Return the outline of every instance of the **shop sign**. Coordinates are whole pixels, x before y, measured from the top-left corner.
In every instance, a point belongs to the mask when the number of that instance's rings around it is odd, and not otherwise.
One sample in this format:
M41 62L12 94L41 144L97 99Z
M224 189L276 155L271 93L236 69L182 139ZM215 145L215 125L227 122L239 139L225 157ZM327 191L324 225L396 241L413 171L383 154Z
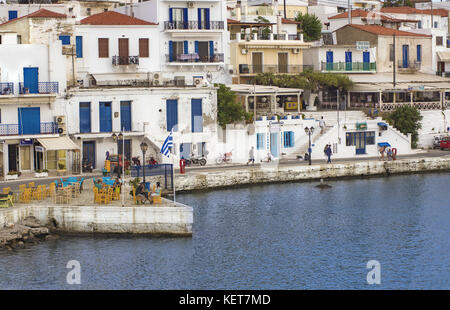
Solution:
M41 146L35 146L35 151L38 152L44 152L44 148Z
M356 130L367 130L367 123L365 122L361 122L363 123L356 123Z
M21 139L20 142L20 146L25 146L32 145L33 143L32 139Z

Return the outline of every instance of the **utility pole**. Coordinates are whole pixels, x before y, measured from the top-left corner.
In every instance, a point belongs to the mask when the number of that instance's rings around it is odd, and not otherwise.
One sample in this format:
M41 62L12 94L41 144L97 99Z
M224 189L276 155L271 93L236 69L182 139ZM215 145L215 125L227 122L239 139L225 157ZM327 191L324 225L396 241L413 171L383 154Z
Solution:
M348 24L351 24L352 23L351 16L351 9L350 0L348 0Z
M393 85L395 89L396 83L396 47L395 32L393 35Z
M284 18L287 19L286 4L286 0L284 0Z
M431 26L432 30L434 28L433 13L433 1L431 0Z

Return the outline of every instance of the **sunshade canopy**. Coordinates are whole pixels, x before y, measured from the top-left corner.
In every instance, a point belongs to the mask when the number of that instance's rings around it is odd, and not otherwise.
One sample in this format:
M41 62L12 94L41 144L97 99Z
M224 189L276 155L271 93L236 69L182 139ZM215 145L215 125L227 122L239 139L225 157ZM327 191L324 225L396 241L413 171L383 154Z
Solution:
M381 142L377 144L379 145L377 146L384 147L391 147L391 145L387 142Z
M51 138L41 138L37 139L41 144L47 151L52 150L72 150L79 149L79 146L78 146L69 138L65 136L61 137Z

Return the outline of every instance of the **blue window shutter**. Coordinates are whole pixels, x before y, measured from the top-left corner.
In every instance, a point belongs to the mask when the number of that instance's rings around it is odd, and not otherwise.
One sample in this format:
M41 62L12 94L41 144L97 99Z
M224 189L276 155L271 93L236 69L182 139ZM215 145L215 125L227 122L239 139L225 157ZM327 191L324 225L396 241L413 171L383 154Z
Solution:
M178 127L178 101L176 100L167 100L166 103L166 119L167 131L171 131L173 128L173 131L177 131Z
M205 10L205 29L210 29L210 10L211 9L207 8Z
M119 129L126 131L131 131L131 102L129 101L124 101L120 102L120 110L121 124L121 128Z
M26 67L28 68L23 68L24 76L24 88L27 88L29 91L29 93L38 93L39 91L39 72L38 68L32 68Z
M112 132L112 123L111 106L111 102L101 102L99 103L100 125L100 132Z
M188 20L189 22L188 15L188 8L183 8L183 17L184 25L184 29L188 29Z
M202 29L202 20L201 15L202 9L200 8L198 8L198 29Z
M263 133L258 133L257 136L257 150L263 150L264 148L265 134Z
M327 51L326 54L326 62L329 63L333 63L333 52L331 51Z
M16 19L18 15L17 16L17 11L13 10L9 10L11 11L8 11L8 17L9 19L7 20L11 20Z
M59 40L63 41L62 42L62 45L70 45L70 35L61 35L59 36Z
M213 57L214 55L214 43L213 41L209 41L209 49L210 49L209 53L210 55L208 56Z
M294 147L295 145L294 132L291 131L290 134L290 147Z
M203 132L203 128L202 107L202 99L192 99L191 102L191 124L192 132Z
M173 42L171 41L169 41L169 61L172 62L173 60Z
M421 59L421 45L417 45L417 61L419 61L420 63Z
M195 53L198 53L199 51L199 42L197 41L195 41Z
M350 63L352 62L352 52L345 52L345 62Z
M188 48L188 41L184 41L184 53L187 54L189 53Z
M82 58L83 56L83 37L81 36L76 36L76 57L78 58Z
M91 119L90 102L80 102L79 105L79 121L80 133L87 133L91 132Z
M19 132L19 134L40 134L40 110L39 106L34 108L18 108Z
M173 9L171 8L169 8L169 22L172 23L173 21Z

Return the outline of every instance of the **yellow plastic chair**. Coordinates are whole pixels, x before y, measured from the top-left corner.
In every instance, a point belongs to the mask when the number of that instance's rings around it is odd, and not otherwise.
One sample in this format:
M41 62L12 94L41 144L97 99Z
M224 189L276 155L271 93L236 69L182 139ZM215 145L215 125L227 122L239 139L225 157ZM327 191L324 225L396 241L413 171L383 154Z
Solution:
M120 187L116 187L113 191L113 200L120 200Z
M98 203L101 204L108 204L109 202L109 194L108 189L103 189L99 191L98 196Z
M56 190L56 184L52 182L52 183L49 184L45 190L45 196L48 197L52 197Z
M31 200L32 193L30 188L26 188L22 193L21 191L19 198L19 202L24 203L29 203Z
M133 198L133 202L134 204L138 204L137 198L136 195L136 189L133 185L132 190Z
M35 182L29 182L29 186L30 188L34 188L35 186Z
M40 184L32 193L32 199L35 200L40 200L44 199L42 197L42 188ZM30 189L31 191L31 188Z
M152 198L153 204L162 204L162 196L161 198L162 191L160 188L159 193L158 195L154 195L154 194L156 190L156 186L154 186L153 189Z
M9 194L11 192L11 188L9 187L5 187L7 188L3 188L3 194Z
M27 188L27 185L26 184L22 184L20 185L19 186L19 191L22 192Z

